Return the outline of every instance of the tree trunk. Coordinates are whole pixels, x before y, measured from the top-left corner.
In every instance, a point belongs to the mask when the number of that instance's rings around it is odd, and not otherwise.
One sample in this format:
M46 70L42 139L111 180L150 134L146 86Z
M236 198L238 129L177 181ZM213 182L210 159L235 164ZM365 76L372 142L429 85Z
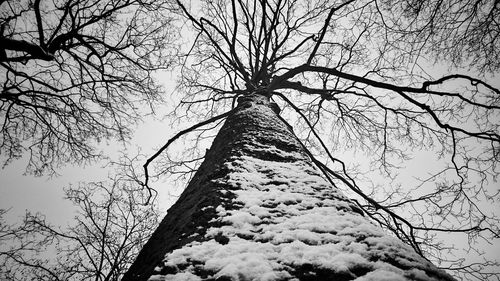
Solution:
M361 210L321 176L292 132L277 114L278 109L266 96L256 94L240 97L237 109L227 119L206 155L205 160L180 198L172 207L122 280L222 280L453 280L450 276L427 261L397 239L388 235L362 215Z

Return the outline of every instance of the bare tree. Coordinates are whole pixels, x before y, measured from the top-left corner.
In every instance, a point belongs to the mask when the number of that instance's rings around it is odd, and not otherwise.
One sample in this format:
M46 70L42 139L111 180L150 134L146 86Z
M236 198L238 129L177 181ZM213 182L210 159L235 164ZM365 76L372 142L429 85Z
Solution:
M0 112L1 129L0 140L0 151L4 164L27 153L30 157L27 171L36 174L55 172L54 168L63 163L82 163L96 158L100 153L94 149L100 141L112 138L126 140L136 122L145 114L153 110L153 106L161 100L161 89L152 72L167 68L174 50L165 47L176 34L170 27L166 1L84 1L64 0L42 1L25 0L21 1L0 1L0 73L1 77Z
M155 204L146 206L142 204L144 192L137 189L134 181L127 177L116 177L107 182L93 182L66 189L66 199L70 201L76 206L77 214L69 226L63 227L50 224L42 214L27 213L20 225L9 225L2 221L0 225L0 240L2 245L0 249L0 279L5 280L119 280L158 222L159 212Z
M179 67L179 90L185 94L178 110L187 110L188 115L206 119L179 133L158 150L145 164L146 179L144 185L148 187L150 163L162 155L176 139L205 125L241 113L244 102L235 108L236 97L258 95L272 99L283 108L281 115L296 120L294 133L304 145L307 154L333 185L348 191L364 214L412 247L415 252L436 261L459 277L483 279L498 277L498 261L486 261L480 264L461 259L455 260L443 254L454 247L443 243L435 235L463 234L468 239L470 249L476 249L476 241L499 239L499 216L487 207L498 202L498 190L492 186L498 177L500 92L489 77L498 76L498 34L500 30L496 18L499 8L495 1L476 1L464 3L460 1L368 1L362 0L338 1L202 1L201 5L190 8L178 0L176 13L186 22L178 28L195 33ZM402 188L390 184L400 170L400 164L422 151L434 151L445 164L419 183ZM357 165L336 155L346 150L365 153L363 163L388 181L383 184L362 180L367 171L353 169ZM161 256L183 246L169 241L158 259L141 260L140 256L130 274L139 274L144 263L160 263ZM438 76L430 72L435 62L457 72ZM183 197L195 194L202 184L195 175ZM144 252L145 256L161 243L160 233ZM166 231L169 225L160 227L157 232ZM164 160L155 173L161 173ZM174 223L172 216L164 222Z
M394 33L394 39L392 43L397 45L415 58L421 55L421 52L432 54L431 60L436 62L447 60L455 66L466 66L477 69L481 73L493 73L498 71L500 66L499 62L499 28L497 19L500 15L500 9L495 1L409 1L382 1L379 8L383 11L391 11L391 13L383 13L383 26Z

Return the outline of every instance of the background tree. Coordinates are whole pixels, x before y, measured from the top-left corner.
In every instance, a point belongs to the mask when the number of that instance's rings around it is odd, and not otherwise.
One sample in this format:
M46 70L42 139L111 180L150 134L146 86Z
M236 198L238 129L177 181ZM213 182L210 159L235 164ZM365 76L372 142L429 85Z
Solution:
M48 222L44 215L39 213L35 214L28 212L21 223L17 225L10 225L1 220L0 229L0 279L5 280L119 280L147 239L158 222L159 212L155 203L145 206L142 201L146 195L131 177L125 176L116 176L105 182L93 182L66 189L66 199L71 201L78 211L75 218L68 226L62 227L54 225ZM4 209L0 215L4 215Z
M257 93L270 96L284 109L281 115L294 122L294 132L308 149L313 161L331 182L350 193L364 213L412 247L418 253L439 262L442 267L455 271L456 276L473 276L481 279L497 277L497 261L476 262L444 256L445 251L453 251L454 245L444 244L438 235L464 234L471 249L478 250L476 241L498 239L498 216L490 206L498 203L498 191L494 186L498 172L500 90L492 84L499 68L494 58L498 49L498 27L494 16L499 13L495 1L460 2L369 1L359 0L333 2L325 1L235 1L202 1L200 5L189 8L178 0L176 12L186 22L178 27L188 29L195 34L192 44L187 47L180 65L179 89L184 96L178 111L187 109L187 115L206 120L180 132L145 163L147 187L149 164L163 153L173 141L186 133L228 116L236 97ZM410 158L431 150L440 162L430 175L416 183L397 185L400 168ZM435 73L430 72L437 63L456 73L442 75L442 68ZM357 169L357 163L346 161L362 153L364 158ZM169 160L169 155L154 171L161 174ZM199 159L205 152L194 152L193 159Z
M498 5L495 1L449 1L445 2L439 1L384 1L380 3L384 11L392 11L392 13L384 13L384 27L392 30L395 34L395 39L399 39L403 42L400 46L415 57L424 52L433 55L429 58L432 62L449 61L451 65L459 67L464 66L475 69L480 73L496 73L500 66L498 62L499 54L498 47L499 43L498 34L498 24L496 20L500 12ZM403 19L397 15L404 15ZM412 44L404 44L408 41Z
M170 28L166 1L94 1L64 0L42 1L38 0L14 1L0 1L0 74L1 78L0 111L1 130L0 137L0 151L4 165L26 153L30 156L27 171L34 174L51 173L62 163L84 163L101 155L95 148L100 141L112 138L122 141L127 139L134 125L161 100L160 86L155 80L152 72L166 68L174 50L166 48L170 39L176 36L175 31Z

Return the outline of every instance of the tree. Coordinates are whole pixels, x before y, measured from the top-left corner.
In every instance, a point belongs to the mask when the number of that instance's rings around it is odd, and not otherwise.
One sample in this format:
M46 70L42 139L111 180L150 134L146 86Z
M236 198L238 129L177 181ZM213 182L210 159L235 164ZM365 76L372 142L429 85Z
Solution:
M410 54L421 51L430 52L438 60L449 60L454 66L467 65L473 68L477 68L479 72L495 73L499 68L498 60L499 56L498 45L498 25L495 19L499 16L500 11L494 1L473 1L469 2L457 1L449 1L445 3L440 1L388 1L383 3L384 9L393 11L392 15L387 14L384 23L385 27L395 30L399 40L403 42ZM397 18L402 14L405 18ZM405 44L410 41L411 45Z
M0 4L0 70L1 79L0 110L1 129L0 138L0 150L4 165L28 153L29 159L27 171L39 175L43 173L54 173L59 165L66 163L82 164L101 156L95 147L100 141L112 138L122 141L127 139L135 124L139 121L142 115L152 111L155 105L161 101L161 88L153 76L154 71L165 69L173 49L166 48L170 39L174 37L173 30L169 28L168 7L166 1L145 1L127 0L119 1L41 0L10 1L2 0Z
M0 240L3 244L0 248L0 279L5 280L119 280L151 233L159 218L159 212L155 204L145 206L140 200L146 194L138 188L134 188L134 181L126 177L117 176L108 182L94 182L66 189L66 199L70 200L77 208L78 212L70 226L64 227L57 227L48 222L42 214L27 213L20 225L9 225L2 221L0 225ZM2 210L2 217L6 210Z
M202 126L227 118L209 150L192 156L205 159L177 203L173 206L125 276L124 280L144 280L155 273L153 280L187 279L248 280L255 278L274 280L332 278L336 280L375 280L401 277L414 280L445 280L451 278L427 262L423 256L439 263L458 277L485 279L498 277L498 261L473 262L444 256L451 246L440 241L438 235L463 234L468 240L470 249L478 249L475 241L499 239L498 216L487 207L498 201L498 190L491 186L498 176L500 92L491 82L498 71L498 25L495 19L499 9L494 1L456 2L428 1L234 1L202 1L200 6L190 9L178 0L175 12L185 21L178 28L191 28L194 39L183 55L178 88L184 96L179 109L186 109L189 115L206 119L174 136L145 163L145 187L149 187L151 162L162 156L174 141L189 132L201 130ZM433 151L444 164L413 186L391 186L391 181L396 179L402 163L421 151ZM365 170L355 170L354 163L339 159L343 154L353 158L354 151L362 151ZM375 230L368 220L376 222L409 246L411 250ZM459 72L445 75L428 73L433 63L444 64L448 61L447 68ZM178 163L168 164L168 154L154 174L173 169ZM314 254L318 244L328 247L327 253ZM347 192L355 201L346 200L339 190ZM373 171L387 181L379 185ZM294 223L286 224L277 214L287 217ZM295 120L294 130L284 117ZM329 184L318 178L318 169ZM329 222L344 222L334 228ZM306 224L314 219L318 226ZM295 257L287 260L286 253Z

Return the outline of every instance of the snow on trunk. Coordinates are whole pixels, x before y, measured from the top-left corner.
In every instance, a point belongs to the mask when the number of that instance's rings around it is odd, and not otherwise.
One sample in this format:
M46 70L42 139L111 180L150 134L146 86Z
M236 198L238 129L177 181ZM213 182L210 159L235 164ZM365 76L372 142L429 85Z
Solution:
M414 252L411 248L387 234L363 216L357 206L321 177L293 133L277 115L277 107L263 95L249 95L239 99L238 110L227 119L207 154L203 163L186 189L145 246L123 280L268 280L374 280L453 280L450 276Z

